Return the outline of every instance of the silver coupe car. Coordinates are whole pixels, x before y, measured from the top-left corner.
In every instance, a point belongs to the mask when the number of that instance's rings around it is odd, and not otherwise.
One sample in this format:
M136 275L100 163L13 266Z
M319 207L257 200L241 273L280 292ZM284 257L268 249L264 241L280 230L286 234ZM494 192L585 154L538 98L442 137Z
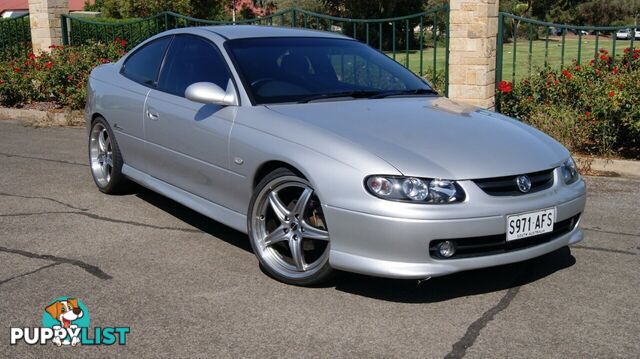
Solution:
M86 112L89 136L88 149L92 175L99 189L108 194L124 191L131 180L248 235L259 264L276 279L295 285L311 285L328 279L337 269L384 277L422 279L456 272L526 260L580 241L584 236L578 226L585 204L585 186L568 151L551 137L518 121L493 112L458 105L438 95L430 85L382 53L352 39L332 33L286 28L246 26L216 26L178 29L162 33L143 42L117 62L97 67L90 76Z

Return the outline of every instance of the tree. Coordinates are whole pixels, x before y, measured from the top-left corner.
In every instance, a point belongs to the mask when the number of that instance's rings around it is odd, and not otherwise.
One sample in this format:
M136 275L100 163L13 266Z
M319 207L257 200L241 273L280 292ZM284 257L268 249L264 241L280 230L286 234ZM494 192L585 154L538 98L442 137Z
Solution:
M401 16L421 12L424 1L420 0L326 0L325 3L329 11L338 16L356 18L379 18Z
M610 1L591 1L578 5L575 10L576 14L575 20L577 24L594 25L600 25L605 26L622 19L634 17L634 9L630 1L618 0L612 0Z
M283 10L291 8L298 8L318 13L323 13L327 12L327 8L325 4L324 0L275 0L274 3L278 10Z
M225 5L229 1L221 0L190 0L191 6L191 11L188 15L198 18L216 20L226 19L226 12Z
M147 0L143 1L133 0L104 0L100 9L105 17L120 18L134 18L147 17L163 11L173 11L178 13L187 14L191 13L191 4L190 0Z
M234 11L233 7L235 4L235 10L238 15L239 19L250 19L270 14L275 9L275 5L269 1L243 0L238 0L234 1L228 1L228 8L229 12Z

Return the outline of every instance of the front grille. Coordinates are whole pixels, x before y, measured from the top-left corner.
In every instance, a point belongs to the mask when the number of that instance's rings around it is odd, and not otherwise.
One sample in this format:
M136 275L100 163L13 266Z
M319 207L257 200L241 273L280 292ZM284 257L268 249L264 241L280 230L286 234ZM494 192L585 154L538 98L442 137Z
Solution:
M456 242L456 251L453 256L446 258L440 257L437 253L436 246L445 240L435 240L430 242L429 250L431 258L440 259L449 259L466 258L484 256L505 253L527 248L549 242L569 232L574 229L580 217L580 213L574 216L554 224L554 230L551 232L518 240L506 241L506 233L498 235L494 235L478 237L471 237L446 240Z
M494 196L515 196L538 192L552 187L554 182L553 169L526 174L531 181L531 188L529 192L525 193L519 191L516 180L520 175L480 179L473 180L485 193Z

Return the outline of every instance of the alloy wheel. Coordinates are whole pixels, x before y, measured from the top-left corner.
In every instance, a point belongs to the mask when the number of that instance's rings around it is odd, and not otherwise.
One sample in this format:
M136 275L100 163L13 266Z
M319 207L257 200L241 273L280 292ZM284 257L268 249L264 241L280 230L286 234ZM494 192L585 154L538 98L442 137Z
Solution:
M310 185L306 180L293 176L286 176L276 178L267 184L258 195L252 213L252 239L256 253L269 268L285 278L294 279L304 279L312 276L323 268L328 260L330 237L319 199Z
M94 177L100 187L105 187L109 184L113 170L113 152L111 139L109 133L103 124L97 122L92 128L90 136L90 153L91 169Z

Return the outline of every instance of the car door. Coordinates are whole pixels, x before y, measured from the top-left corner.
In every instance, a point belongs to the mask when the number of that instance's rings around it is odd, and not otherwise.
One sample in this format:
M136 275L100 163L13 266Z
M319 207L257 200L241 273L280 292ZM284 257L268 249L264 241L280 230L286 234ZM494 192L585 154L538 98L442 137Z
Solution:
M149 93L145 109L145 129L147 144L154 159L148 165L147 172L154 177L193 194L224 206L231 202L227 188L230 175L229 169L228 139L236 112L236 107L197 103L184 98L187 86L197 82L211 82L225 89L230 81L230 72L225 61L217 47L206 39L191 35L176 35L170 46L160 73L157 88Z
M147 96L152 86L154 86L163 57L172 37L165 37L151 41L128 56L119 72L114 75L123 77L116 83L120 85L108 94L102 101L109 109L108 119L111 123L112 128L116 135L121 151L125 156L125 162L131 167L144 171L147 154L145 153L144 136L143 110Z

